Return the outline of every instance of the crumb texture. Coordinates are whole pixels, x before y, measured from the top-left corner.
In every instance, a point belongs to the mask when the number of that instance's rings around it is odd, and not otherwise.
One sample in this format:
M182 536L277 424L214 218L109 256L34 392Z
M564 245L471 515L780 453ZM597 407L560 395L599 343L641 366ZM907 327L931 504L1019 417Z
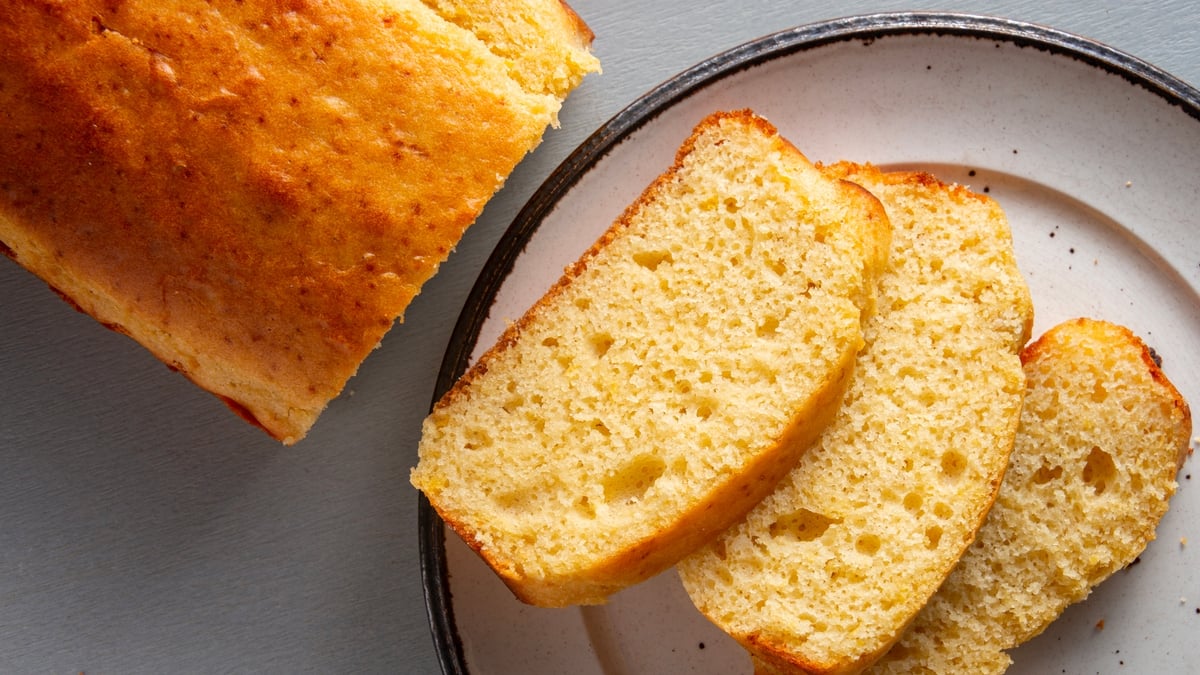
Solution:
M663 570L745 512L773 486L836 408L862 339L862 318L887 251L888 221L877 201L855 187L826 177L762 119L744 111L714 115L703 121L680 150L676 163L641 196L543 299L530 309L439 403L425 423L413 480L452 527L494 567L523 601L547 605L602 601L607 594Z
M694 603L706 616L749 649L760 672L856 673L884 652L940 584L974 536L996 494L1015 436L1024 384L1018 353L1030 330L1032 311L1028 290L1016 265L1007 221L996 202L923 174L882 173L873 167L841 164L826 168L829 174L857 182L881 198L894 229L890 268L879 281L878 310L865 326L866 346L860 354L845 402L835 420L778 488L737 525L679 565L681 578Z
M1083 318L1055 326L1023 352L1027 391L1016 446L1000 494L976 542L898 643L869 673L1002 673L1012 661L1005 651L1039 634L1071 604L1083 600L1098 583L1135 560L1150 541L1176 487L1176 474L1186 455L1191 428L1190 410L1138 338L1122 326Z

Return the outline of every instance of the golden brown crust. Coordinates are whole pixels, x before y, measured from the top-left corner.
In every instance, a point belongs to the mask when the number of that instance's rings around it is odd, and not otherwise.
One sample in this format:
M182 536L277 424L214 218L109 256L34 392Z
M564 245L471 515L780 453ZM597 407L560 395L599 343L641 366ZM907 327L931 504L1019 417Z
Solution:
M581 44L586 45L591 45L595 38L594 33L582 18L578 15L576 11L565 2L560 0L560 4L568 19L577 34Z
M1106 330L1118 332L1127 343L1139 351L1140 357L1152 379L1161 387L1171 401L1179 429L1190 430L1192 425L1190 406L1175 386L1168 378L1148 345L1130 329L1121 325L1102 322L1085 317L1078 317L1063 322L1026 346L1020 354L1023 365L1045 358L1046 353L1055 349L1055 342L1064 334L1069 334L1073 331L1089 331L1100 333ZM1189 431L1184 431L1177 437L1176 467L1181 469L1188 456L1190 435Z
M319 0L278 3L223 3L78 0L14 3L0 7L0 137L0 234L7 252L80 308L141 342L160 358L284 441L299 439L445 258L484 204L553 119L559 102L552 96L527 93L509 79L499 58L415 1L376 6L347 0Z
M847 663L819 663L805 659L803 654L797 653L767 636L752 634L738 640L750 653L755 675L795 675L799 674L828 675L854 675L862 671L875 657L863 657Z

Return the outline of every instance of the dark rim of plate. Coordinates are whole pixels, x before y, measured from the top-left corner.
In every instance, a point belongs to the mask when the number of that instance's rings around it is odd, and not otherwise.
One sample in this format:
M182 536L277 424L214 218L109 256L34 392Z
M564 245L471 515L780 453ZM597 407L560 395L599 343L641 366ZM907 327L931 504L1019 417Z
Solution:
M951 13L904 12L854 16L801 26L759 38L712 57L675 76L633 102L598 129L562 162L536 191L511 224L482 269L458 319L438 374L433 401L440 399L466 369L492 301L527 243L561 196L616 145L677 102L718 81L758 64L832 43L904 35L964 36L1007 42L1070 57L1120 76L1181 108L1188 115L1200 121L1200 90L1145 62L1097 42L1051 28L1003 18ZM418 513L421 568L428 616L437 653L444 675L464 675L468 672L455 622L445 554L445 531L443 522L422 494Z

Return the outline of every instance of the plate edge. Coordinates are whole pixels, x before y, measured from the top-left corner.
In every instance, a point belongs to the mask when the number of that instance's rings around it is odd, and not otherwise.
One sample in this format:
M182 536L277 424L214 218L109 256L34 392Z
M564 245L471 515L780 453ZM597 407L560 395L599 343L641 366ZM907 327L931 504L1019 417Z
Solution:
M1035 23L987 15L949 12L890 12L849 16L799 26L763 36L714 55L666 80L618 112L588 137L539 186L502 235L474 283L455 324L437 376L431 407L450 389L466 369L494 297L535 232L557 202L557 196L574 186L590 169L620 143L681 100L718 81L762 63L837 42L925 34L998 40L1072 58L1119 76L1161 98L1200 122L1200 90L1150 63L1093 39ZM420 568L433 640L443 675L468 675L462 643L455 624L445 549L444 523L422 493L418 504Z

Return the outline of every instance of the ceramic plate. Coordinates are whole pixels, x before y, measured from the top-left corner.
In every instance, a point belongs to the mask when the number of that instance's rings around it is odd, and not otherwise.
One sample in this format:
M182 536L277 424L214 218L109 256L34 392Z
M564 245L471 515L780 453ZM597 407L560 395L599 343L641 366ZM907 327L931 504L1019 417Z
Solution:
M767 36L698 65L643 97L601 128L556 171L517 218L486 267L466 306L445 360L437 395L556 279L646 185L670 164L675 151L697 121L715 110L748 107L768 118L811 159L871 161L889 168L920 168L991 195L1005 208L1011 222L1019 262L1032 290L1036 311L1035 336L1062 320L1083 315L1124 323L1148 341L1163 358L1165 370L1189 401L1200 406L1200 92L1149 65L1094 42L1041 27L999 19L955 15L897 14L849 18ZM522 606L455 535L447 535L425 501L420 515L425 581L434 634L446 673L750 673L744 652L694 611L672 570L617 595L605 606L551 610ZM1015 651L1013 673L1186 672L1200 631L1200 485L1191 484L1191 461L1180 474L1180 487L1154 541L1135 565L1118 573L1036 639Z

